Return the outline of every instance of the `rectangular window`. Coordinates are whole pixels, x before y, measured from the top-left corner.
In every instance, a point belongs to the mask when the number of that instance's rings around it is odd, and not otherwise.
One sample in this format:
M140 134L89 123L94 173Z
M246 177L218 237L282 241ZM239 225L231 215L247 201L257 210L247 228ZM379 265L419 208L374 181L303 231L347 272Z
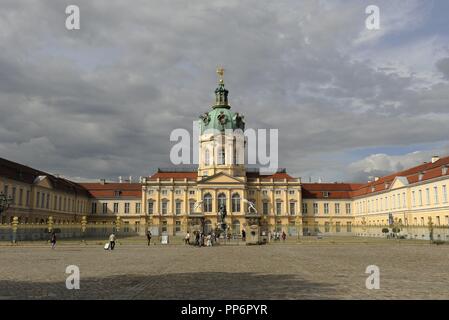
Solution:
M318 214L318 203L313 203L313 212L315 215Z
M350 203L346 203L346 214L349 214L347 215L351 214L351 204Z
M163 190L162 189L161 194L165 196L166 194L167 196L168 191L167 190Z
M416 206L416 198L415 191L412 191L412 205L413 207Z
M292 195L296 194L295 193L295 190L289 190L289 194Z
M114 203L113 206L113 213L118 213L119 211L119 203Z
M163 201L162 204L162 214L165 215L167 214L168 210L168 203L167 201Z
M181 201L177 201L175 204L175 213L176 215L180 215L181 213Z
M17 201L16 196L16 187L12 187L12 203L14 206L17 202L16 199Z
M264 215L268 215L269 213L269 203L266 201L264 201L263 204L263 213Z
M58 198L58 207L59 211L62 211L62 198L60 195Z
M30 206L30 190L27 190L26 193L26 206Z
M302 212L303 214L307 214L308 212L308 204L306 203L302 203Z
M49 209L50 205L50 194L47 194L46 201L46 209Z
M329 203L324 203L324 214L329 214Z
M36 208L39 208L40 192L37 192L36 197L36 205L35 203Z
M403 203L403 208L406 208L406 195L404 191L403 193L403 197L402 195Z
M282 207L282 203L278 201L277 203L276 201L276 213L277 215L281 215Z
M195 209L195 203L194 201L190 201L189 204L189 213L194 213Z
M135 212L136 214L140 214L141 210L141 203L139 202L138 201L135 205Z
M444 185L442 186L443 202L446 203L447 203L447 192L446 185Z
M127 214L129 213L130 205L130 203L126 202L125 204L124 213Z
M194 190L190 190L189 193L191 195L195 195L195 191Z
M335 203L335 214L340 214L340 204L339 203Z
M182 191L181 189L176 189L175 192L176 195L181 195Z
M103 203L102 206L102 212L103 214L107 214L108 210L108 205L107 203Z
M19 189L19 205L22 206L23 204L23 189Z
M325 222L325 231L326 233L330 232L330 223L329 222Z
M181 232L181 221L177 220L175 222L175 231L177 232Z
M148 214L153 214L154 212L154 202L151 200L149 200L148 203Z
M94 214L97 212L97 204L96 202L92 202L92 204L91 213Z
M430 205L430 189L428 188L426 188L426 205Z
M420 190L418 191L419 195L419 205L422 206L423 204L422 194L422 190Z
M341 231L341 227L340 222L336 222L336 232L340 232Z
M350 232L352 232L352 223L351 222L347 222L347 230L348 234Z
M295 202L290 202L290 215L295 215Z
M434 188L434 200L435 204L438 204L439 203L438 192L438 188L436 185Z

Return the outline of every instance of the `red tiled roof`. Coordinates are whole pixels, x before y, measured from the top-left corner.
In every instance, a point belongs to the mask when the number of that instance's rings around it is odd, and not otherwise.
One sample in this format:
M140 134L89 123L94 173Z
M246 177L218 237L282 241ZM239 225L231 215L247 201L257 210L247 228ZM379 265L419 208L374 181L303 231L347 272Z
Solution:
M32 168L0 157L0 176L5 177L9 179L18 181L23 182L29 184L33 184L36 178L40 176L46 176L50 181L53 187L57 190L69 193L80 195L88 196L87 191L79 184L66 179L65 178L57 177L49 173Z
M197 173L196 171L194 172L157 172L152 175L149 179L152 180L160 179L164 180L175 179L183 179L187 178L188 179L192 179L196 180L197 178Z
M296 180L288 174L284 172L281 172L275 173L271 175L265 175L255 172L247 172L246 174L247 178L255 179L256 178L269 180L268 179L280 180L287 179L287 181Z
M306 199L347 199L351 198L351 192L359 188L363 184L341 183L301 183L302 197ZM323 196L326 191L327 193L327 197Z
M141 198L142 194L142 184L138 183L107 183L107 182L103 184L101 183L80 183L89 193L92 197L105 198L111 198L130 197ZM120 196L116 196L116 191L120 191Z
M382 191L388 189L394 181L396 177L406 177L409 183L414 183L419 182L419 174L423 173L422 181L428 180L442 176L442 166L449 166L449 156L441 158L433 163L424 163L414 167L398 172L380 178L376 181L370 182L363 185L357 190L356 190L350 194L354 197L361 196L371 193Z

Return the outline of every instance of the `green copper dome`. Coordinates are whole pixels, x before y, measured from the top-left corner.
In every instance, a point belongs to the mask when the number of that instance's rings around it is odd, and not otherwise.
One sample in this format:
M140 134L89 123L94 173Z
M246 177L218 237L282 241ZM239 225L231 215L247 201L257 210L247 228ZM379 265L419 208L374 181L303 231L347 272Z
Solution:
M214 129L219 131L223 131L227 129L233 129L231 130L239 129L244 130L245 123L244 116L236 112L235 113L230 110L231 108L228 104L228 90L225 89L223 81L220 81L219 86L215 91L216 98L216 102L211 111L207 112L200 116L200 131L202 135L206 129Z

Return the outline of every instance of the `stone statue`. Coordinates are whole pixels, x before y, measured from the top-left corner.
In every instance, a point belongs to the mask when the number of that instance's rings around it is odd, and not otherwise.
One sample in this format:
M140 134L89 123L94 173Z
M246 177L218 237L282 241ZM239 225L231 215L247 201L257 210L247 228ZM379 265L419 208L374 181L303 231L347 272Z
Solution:
M221 222L224 223L227 213L226 211L226 207L223 205L221 205L219 209L219 213L221 218Z

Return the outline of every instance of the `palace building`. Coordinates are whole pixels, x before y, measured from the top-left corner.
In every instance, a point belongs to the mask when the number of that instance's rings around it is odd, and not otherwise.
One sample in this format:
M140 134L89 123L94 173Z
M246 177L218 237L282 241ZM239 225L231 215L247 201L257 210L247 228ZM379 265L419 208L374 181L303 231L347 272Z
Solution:
M50 219L57 224L75 223L82 220L96 224L120 223L127 230L143 234L148 228L154 234L182 235L195 230L211 231L219 226L219 208L226 208L226 222L229 233L240 234L242 230L257 225L263 231L273 230L284 231L289 235L306 235L319 233L370 235L366 228L387 226L394 224L406 227L447 227L449 223L448 189L449 185L449 158L432 157L429 162L365 183L302 183L300 178L290 176L283 168L269 175L261 174L258 169L246 168L245 164L236 161L237 145L236 139L226 135L229 130L244 130L245 123L242 115L231 110L228 100L228 92L221 77L215 93L215 102L211 109L200 117L199 164L195 170L169 169L160 169L138 182L118 182L78 183L4 159L0 159L0 191L14 199L11 207L1 215L1 224L10 224L15 218L20 224L45 223Z

